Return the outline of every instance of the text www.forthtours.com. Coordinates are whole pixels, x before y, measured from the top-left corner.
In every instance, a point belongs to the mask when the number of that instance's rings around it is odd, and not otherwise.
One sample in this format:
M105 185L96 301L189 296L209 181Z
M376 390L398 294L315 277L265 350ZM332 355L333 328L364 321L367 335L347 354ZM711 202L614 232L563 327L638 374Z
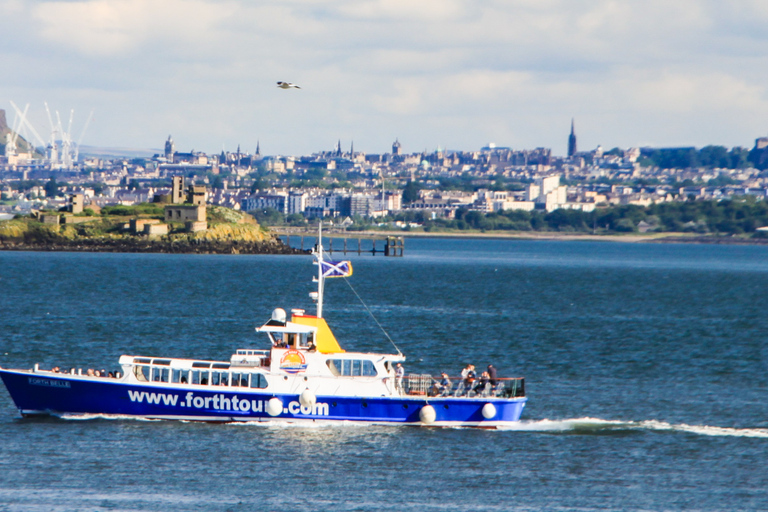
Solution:
M129 397L132 402L155 404L170 406L187 407L199 409L212 409L220 411L265 412L268 400L240 399L235 395L230 398L222 394L217 394L207 397L197 396L192 392L188 392L183 401L179 401L179 395L168 393L157 393L128 390ZM330 411L327 403L317 403L312 406L303 406L297 401L290 401L284 411L285 413L311 415L327 416Z

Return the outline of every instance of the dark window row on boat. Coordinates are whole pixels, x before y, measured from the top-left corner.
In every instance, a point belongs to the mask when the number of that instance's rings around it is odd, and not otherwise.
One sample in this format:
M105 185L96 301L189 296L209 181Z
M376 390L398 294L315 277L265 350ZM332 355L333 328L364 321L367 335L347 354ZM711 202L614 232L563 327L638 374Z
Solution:
M77 369L73 367L68 370L56 366L49 370L53 373L64 373L74 375L84 375L93 377L97 377L120 378L121 374L119 371L108 371L104 369L100 370L88 369L84 373L81 367ZM35 365L35 372L39 369L38 365Z
M340 359L327 359L327 365L331 372L336 376L359 376L374 377L378 374L372 361L366 360Z
M208 386L223 386L247 388L257 388L262 389L268 386L266 377L260 373L236 372L221 370L195 369L189 370L143 365L135 365L133 371L138 381L145 382L159 382ZM214 367L218 364L205 363Z

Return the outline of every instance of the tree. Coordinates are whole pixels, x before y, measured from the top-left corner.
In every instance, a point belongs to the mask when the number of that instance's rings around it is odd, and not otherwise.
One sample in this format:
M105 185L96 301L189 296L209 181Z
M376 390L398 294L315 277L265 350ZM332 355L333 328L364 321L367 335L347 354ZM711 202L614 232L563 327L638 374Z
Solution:
M59 185L56 181L52 176L51 179L45 184L44 189L47 197L56 197L59 193Z
M255 194L258 191L268 188L268 184L263 178L259 177L254 181L254 182L251 187L251 194Z
M419 192L421 188L418 182L409 181L403 190L402 197L402 203L407 204L417 201L419 198Z

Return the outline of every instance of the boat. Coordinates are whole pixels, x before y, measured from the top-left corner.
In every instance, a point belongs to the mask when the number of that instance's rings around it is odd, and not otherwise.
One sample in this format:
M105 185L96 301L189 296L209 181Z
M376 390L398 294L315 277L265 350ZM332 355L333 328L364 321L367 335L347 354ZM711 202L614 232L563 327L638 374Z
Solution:
M404 374L403 365L406 359L394 343L397 354L348 352L341 347L323 315L323 295L326 278L352 276L352 266L350 261L332 261L324 258L321 227L313 253L317 267L317 290L310 293L316 307L316 315L310 315L300 309L292 309L290 316L281 308L273 310L268 321L255 329L266 337L264 348L238 348L227 361L134 355L119 356L119 370L111 372L77 369L42 368L36 363L32 369L0 369L0 375L22 417L45 415L117 417L215 422L344 423L461 427L500 428L518 421L527 401L523 378L451 378L444 374L440 380L429 374Z

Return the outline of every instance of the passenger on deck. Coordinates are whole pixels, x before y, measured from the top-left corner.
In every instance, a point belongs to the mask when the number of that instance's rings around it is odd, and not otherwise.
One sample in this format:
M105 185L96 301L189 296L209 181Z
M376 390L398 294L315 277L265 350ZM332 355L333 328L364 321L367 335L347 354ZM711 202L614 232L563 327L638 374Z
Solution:
M467 388L472 389L473 384L477 377L475 370L475 366L469 363L462 372L463 383Z
M444 372L440 374L442 378L439 382L435 380L434 387L434 395L437 396L439 395L446 396L450 393L452 386L451 380L447 374Z
M404 369L401 363L397 363L395 373L395 386L397 391L401 393L403 392L403 387L402 383L404 375Z
M487 372L489 376L490 382L493 387L497 387L496 386L498 382L497 373L497 369L491 364L489 364L487 368Z
M479 394L483 394L486 390L490 383L490 378L488 372L483 372L475 387L474 386L474 391Z
M52 368L51 372L55 373L59 373L60 372L60 368L57 366Z

